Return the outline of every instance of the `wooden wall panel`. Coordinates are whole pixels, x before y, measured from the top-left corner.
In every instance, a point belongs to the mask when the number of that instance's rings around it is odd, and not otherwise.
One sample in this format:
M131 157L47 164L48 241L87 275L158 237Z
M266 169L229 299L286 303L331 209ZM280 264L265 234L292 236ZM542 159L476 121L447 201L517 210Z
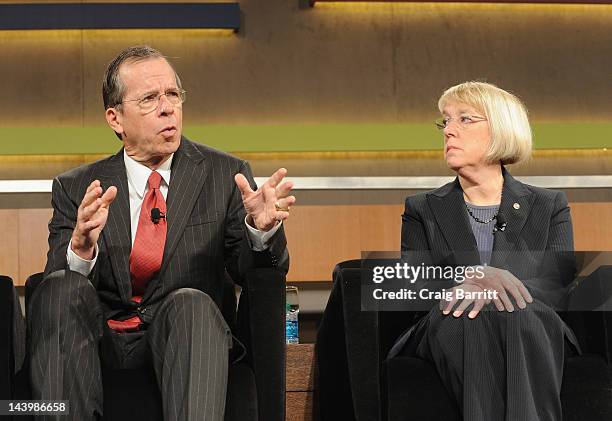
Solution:
M291 267L288 279L293 281L316 280L329 280L335 264L340 261L359 257L361 249L360 244L361 237L358 225L360 206L297 206L292 209L290 218L286 224L286 230L291 260Z
M286 223L286 230L291 257L291 269L287 280L295 282L330 280L333 269L337 263L344 260L361 258L361 251L398 251L400 246L400 237L402 205L330 205L326 206L298 206L292 209L291 217ZM0 248L0 272L12 276L18 285L22 285L27 276L44 268L47 249L47 223L51 216L51 209L29 209L13 210L0 210L0 230L3 234L3 243L14 246ZM612 203L571 203L576 250L592 251L603 250L612 251Z
M19 210L13 209L0 209L0 233L2 233L2 247L0 247L0 274L9 276L16 282L19 277L18 263L19 257L19 235L18 216Z
M572 217L575 245L575 250L586 251L612 251L612 203L574 203L570 204Z
M361 237L360 247L364 251L396 251L400 249L401 227L401 219L404 209L404 205L372 205L368 206L359 206L359 225L355 228L359 230Z
M20 209L19 214L19 285L24 284L27 277L34 273L43 271L46 263L46 259L48 232L48 223L52 215L52 209Z
M293 208L291 217L286 223L286 230L291 256L291 267L288 278L292 281L304 281L329 280L336 264L344 260L361 258L361 251L378 250L398 250L399 244L402 206L392 205L325 205L323 206L306 206Z

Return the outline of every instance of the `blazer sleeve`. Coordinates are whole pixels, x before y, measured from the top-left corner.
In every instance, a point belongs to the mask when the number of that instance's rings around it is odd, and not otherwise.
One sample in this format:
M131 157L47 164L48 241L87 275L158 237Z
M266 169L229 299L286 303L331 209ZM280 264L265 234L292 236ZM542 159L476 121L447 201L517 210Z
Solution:
M537 277L522 280L533 297L558 310L564 309L567 304L567 286L574 280L576 272L576 265L574 252L573 233L570 210L566 196L564 192L556 192L555 198L548 229L548 235L546 249L543 253L539 273Z
M426 216L425 212L419 212L419 199L425 199L423 195L406 198L404 214L402 216L401 249L402 262L414 266L429 265L433 264L433 260L431 252L431 246L425 230ZM454 286L452 280L439 279L433 278L418 278L411 281L411 288L415 290L426 289L433 291L437 291ZM427 310L436 304L438 300L425 300L419 299L418 301L410 300L407 303L406 310L416 310L420 311Z
M418 208L422 208L424 196L413 196L406 199L405 206L405 210L402 216L401 247L401 256L403 261L417 266L423 264L427 265L432 264L432 247L426 232L427 215Z
M420 214L415 209L414 202L414 198L408 197L405 202L405 210L402 216L401 247L402 254L408 251L420 251L429 250L430 247L427 238L425 231L424 223Z
M565 289L574 279L576 275L576 263L574 249L573 229L570 210L565 192L557 192L555 199L555 204L550 224L547 246L547 252L550 256L549 259L553 261L554 267L558 268L557 270L561 285Z
M556 194L553 211L550 223L549 233L547 245L547 250L554 251L574 251L573 229L572 225L570 209L568 203L565 193L560 191Z
M67 269L67 258L66 260L67 248L69 243L76 223L78 209L78 205L71 200L59 178L54 178L52 186L52 200L53 214L48 226L49 229L47 261L44 273L45 276L54 271Z

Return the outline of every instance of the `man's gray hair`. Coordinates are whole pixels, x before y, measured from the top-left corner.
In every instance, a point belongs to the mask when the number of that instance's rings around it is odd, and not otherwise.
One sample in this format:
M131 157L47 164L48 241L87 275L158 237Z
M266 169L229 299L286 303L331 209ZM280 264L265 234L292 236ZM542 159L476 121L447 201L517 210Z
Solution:
M121 65L126 62L136 62L149 59L162 58L168 61L164 55L159 51L149 46L144 45L142 46L135 46L129 47L120 52L109 64L104 75L102 91L104 106L105 110L109 108L120 106L125 92L125 88L119 76L119 70ZM178 88L182 88L179 75L174 71ZM171 67L173 65L168 62Z

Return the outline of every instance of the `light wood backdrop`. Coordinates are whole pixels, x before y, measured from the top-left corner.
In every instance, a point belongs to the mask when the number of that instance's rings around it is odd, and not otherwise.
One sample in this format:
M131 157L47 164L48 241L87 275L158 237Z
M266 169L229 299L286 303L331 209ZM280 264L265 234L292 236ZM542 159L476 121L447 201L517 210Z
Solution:
M295 206L286 227L292 266L287 280L295 282L321 281L330 280L333 267L341 261L360 257L362 251L399 251L402 205L338 205L316 206ZM0 209L0 231L3 245L0 250L0 273L11 276L17 285L22 285L30 274L43 270L46 259L48 230L47 225L52 213L51 209ZM575 238L576 250L612 250L612 203L601 203L581 202L571 204Z

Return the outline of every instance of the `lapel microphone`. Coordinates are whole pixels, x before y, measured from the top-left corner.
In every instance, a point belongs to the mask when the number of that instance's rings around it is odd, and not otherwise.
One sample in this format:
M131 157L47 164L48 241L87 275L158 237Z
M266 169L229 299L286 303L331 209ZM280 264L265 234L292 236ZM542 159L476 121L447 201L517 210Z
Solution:
M496 217L496 223L493 230L493 234L499 231L505 232L507 225L505 218L501 212L498 212L497 216Z
M160 220L161 219L165 219L166 217L164 212L163 212L158 208L152 208L151 211L151 219L154 224L158 224Z

